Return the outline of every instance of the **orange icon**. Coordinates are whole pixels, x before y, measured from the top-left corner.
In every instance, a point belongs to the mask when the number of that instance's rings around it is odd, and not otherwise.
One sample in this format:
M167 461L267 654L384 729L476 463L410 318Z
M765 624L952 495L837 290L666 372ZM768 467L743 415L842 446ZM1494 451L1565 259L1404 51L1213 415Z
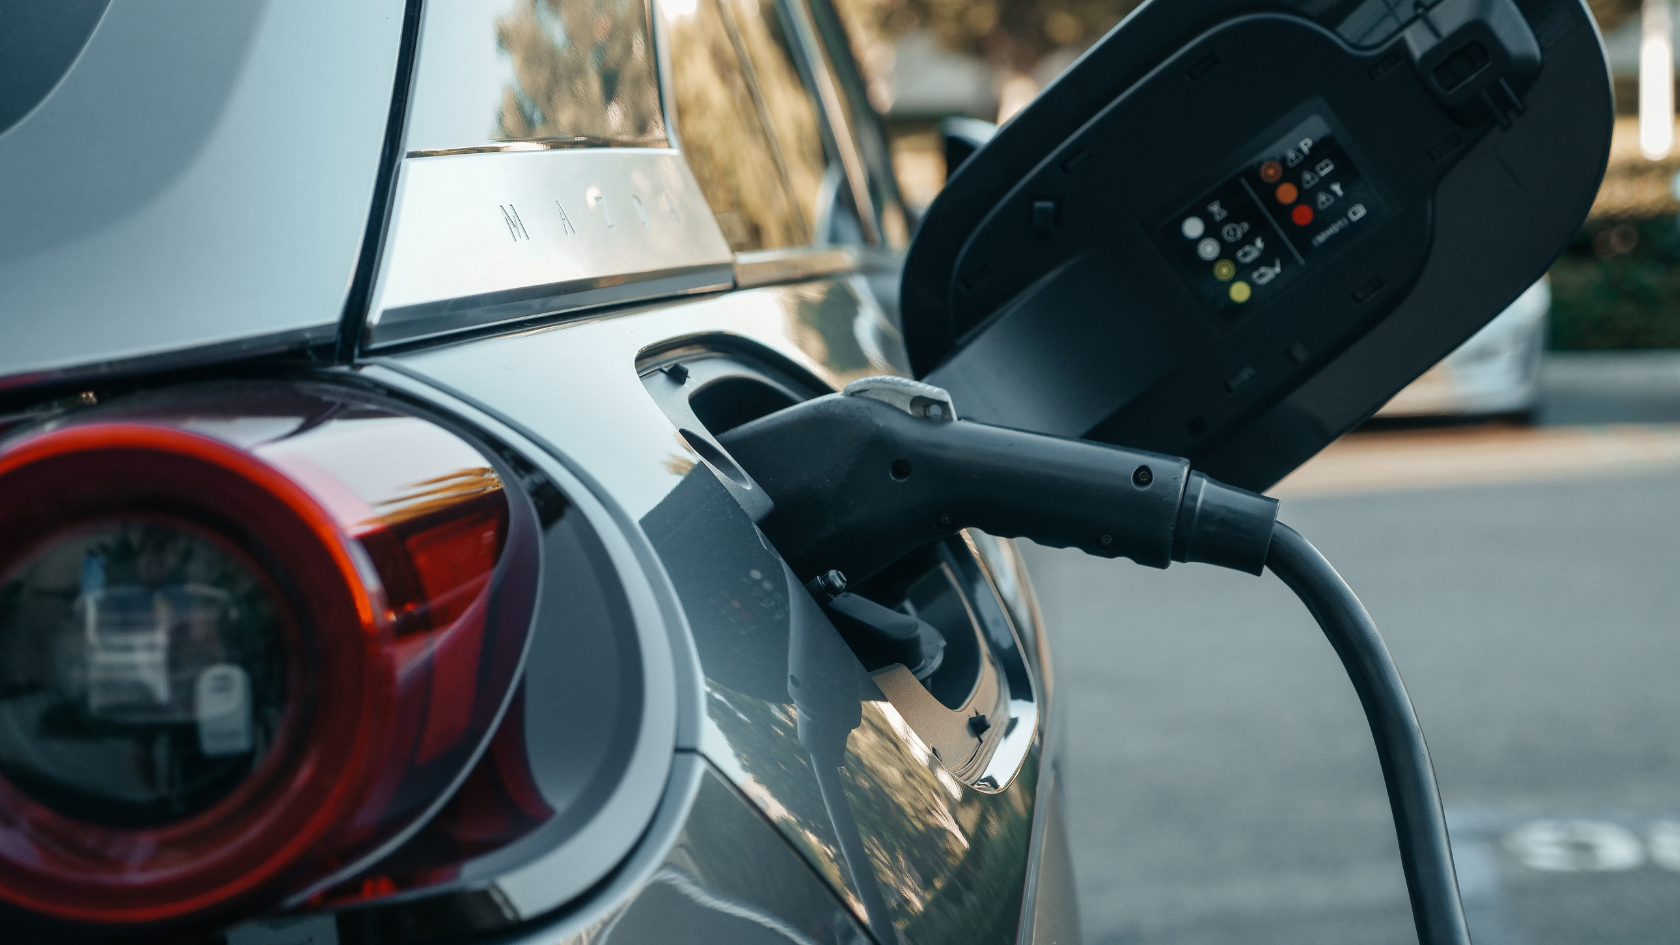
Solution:
M1267 183L1275 183L1281 178L1283 171L1282 165L1275 161L1267 161L1261 167L1259 173L1262 180Z
M1298 198L1298 190L1295 184L1287 182L1278 185L1275 192L1275 196L1278 202L1287 205L1292 203Z
M1305 226L1312 222L1314 215L1312 208L1306 204L1300 204L1295 207L1291 214L1291 219L1296 225Z

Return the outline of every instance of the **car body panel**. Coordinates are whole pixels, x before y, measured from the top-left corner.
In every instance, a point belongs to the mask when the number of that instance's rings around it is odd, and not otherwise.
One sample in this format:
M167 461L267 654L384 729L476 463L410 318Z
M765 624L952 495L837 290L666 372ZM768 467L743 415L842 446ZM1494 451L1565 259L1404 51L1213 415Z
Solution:
M182 364L283 349L336 336L367 228L395 81L405 6L400 0L345 4L323 1L171 4L113 0L76 62L44 101L0 138L0 298L7 325L0 356L0 387L117 369L134 358Z
M999 794L983 794L958 785L882 697L826 619L754 526L748 514L679 435L636 376L636 360L649 349L706 339L739 345L831 384L892 367L871 357L863 341L883 315L853 280L818 280L597 318L374 360L507 419L592 473L594 487L608 494L653 542L680 598L705 681L704 706L687 706L697 717L679 722L677 749L697 749L745 794L880 939L901 934L907 942L1007 940L1016 934L1027 875L1040 751L1035 746L1014 782ZM815 649L823 674L801 676L805 692L797 702L789 693L792 651ZM718 593L756 596L747 603L759 613L745 617Z
M326 940L400 942L502 934L534 942L756 939L873 945L1078 940L1061 817L1041 796L1051 691L1048 642L1023 564L1010 543L975 533L946 541L951 580L983 640L1008 656L1010 721L989 737L999 763L961 782L857 658L757 527L742 485L684 436L644 384L645 360L695 346L730 352L824 393L869 375L908 373L895 307L903 229L889 176L884 143L866 107L832 9L778 0L809 68L802 75L853 200L865 210L856 236L820 226L809 244L732 255L681 149L409 136L389 121L407 112L412 57L425 55L425 17L414 0L337 7L314 0L167 7L114 0L57 89L0 140L0 208L26 225L0 233L0 306L10 318L0 377L19 413L0 418L0 430L204 373L232 381L251 376L372 389L492 442L559 491L600 543L584 568L581 537L564 553L545 544L542 625L567 628L533 644L519 703L530 764L564 781L568 727L588 724L590 698L607 704L632 687L576 679L566 648L591 618L554 568L590 582L610 568L622 581L641 663L640 726L620 750L624 775L579 823L557 823L420 874L382 863L307 889L275 890L260 916L239 915L225 934L230 945L268 945L318 933ZM498 54L494 1L472 7L479 66ZM658 11L650 19L665 87L671 75ZM109 148L65 148L92 133L116 137ZM432 823L411 824L417 846Z

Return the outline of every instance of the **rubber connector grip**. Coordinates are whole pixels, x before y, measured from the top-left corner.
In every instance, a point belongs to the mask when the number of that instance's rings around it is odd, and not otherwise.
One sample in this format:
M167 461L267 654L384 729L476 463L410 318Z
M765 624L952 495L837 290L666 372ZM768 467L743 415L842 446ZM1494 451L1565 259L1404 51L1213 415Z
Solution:
M1175 530L1172 557L1177 562L1210 564L1258 575L1264 572L1278 510L1278 500L1219 482L1199 472L1192 472L1188 478Z

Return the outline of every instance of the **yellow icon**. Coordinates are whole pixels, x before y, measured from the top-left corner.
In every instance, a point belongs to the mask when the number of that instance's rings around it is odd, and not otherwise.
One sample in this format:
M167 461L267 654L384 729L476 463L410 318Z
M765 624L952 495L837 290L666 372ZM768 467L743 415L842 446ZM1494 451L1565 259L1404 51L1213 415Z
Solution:
M1213 273L1217 280L1224 282L1231 280L1234 276L1236 272L1236 267L1235 263L1228 259L1221 259L1213 265Z
M1241 303L1246 302L1252 296L1252 288L1246 281L1236 281L1229 287L1229 296L1234 302Z

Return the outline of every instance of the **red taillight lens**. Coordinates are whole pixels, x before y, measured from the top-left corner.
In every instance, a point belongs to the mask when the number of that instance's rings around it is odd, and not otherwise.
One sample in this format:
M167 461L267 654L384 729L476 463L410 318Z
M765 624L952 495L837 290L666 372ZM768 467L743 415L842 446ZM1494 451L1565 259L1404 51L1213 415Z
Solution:
M511 495L486 453L439 425L349 395L248 385L172 397L143 407L94 409L53 429L24 433L0 449L0 898L31 910L82 922L146 922L186 915L250 895L294 892L330 879L387 849L436 806L476 758L509 696L528 634L535 589L535 528L523 496Z

